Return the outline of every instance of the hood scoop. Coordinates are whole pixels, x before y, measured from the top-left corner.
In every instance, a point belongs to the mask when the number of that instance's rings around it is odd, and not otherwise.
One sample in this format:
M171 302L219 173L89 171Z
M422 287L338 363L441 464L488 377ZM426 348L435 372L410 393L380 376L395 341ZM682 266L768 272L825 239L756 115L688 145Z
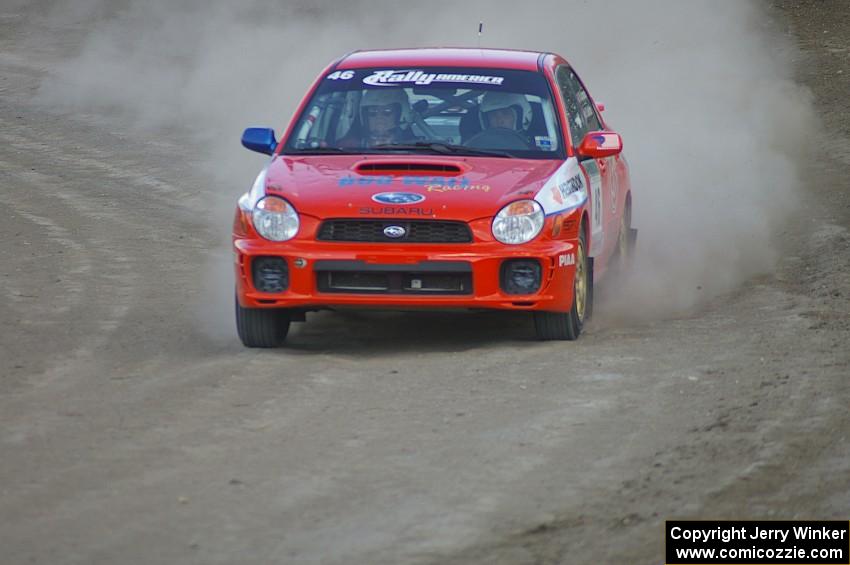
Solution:
M458 176L466 172L467 168L464 164L453 162L427 161L393 160L370 160L360 162L355 165L354 171L361 175L381 175L386 176L421 175L451 177Z

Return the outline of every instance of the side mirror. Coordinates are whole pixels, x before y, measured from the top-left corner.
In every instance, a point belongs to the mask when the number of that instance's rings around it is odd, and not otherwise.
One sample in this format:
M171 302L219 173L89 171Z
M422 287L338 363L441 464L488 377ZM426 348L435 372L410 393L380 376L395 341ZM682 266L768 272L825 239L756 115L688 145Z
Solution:
M603 158L616 155L622 152L623 146L622 140L620 135L616 133L608 131L596 131L587 133L583 139L578 149L578 154L580 157Z
M268 128L246 128L243 133L241 142L244 147L250 150L269 155L273 155L278 143L275 137L274 129Z
M596 104L597 108L600 113L605 111L605 104L601 102L597 102Z

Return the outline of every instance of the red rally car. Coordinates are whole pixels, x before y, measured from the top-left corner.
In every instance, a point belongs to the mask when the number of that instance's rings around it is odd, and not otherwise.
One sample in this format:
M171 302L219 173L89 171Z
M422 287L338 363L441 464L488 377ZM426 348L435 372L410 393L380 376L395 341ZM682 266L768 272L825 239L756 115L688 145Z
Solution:
M315 81L279 143L272 128L248 128L241 139L246 148L272 156L250 190L239 199L233 226L236 285L236 320L239 337L247 347L272 347L283 343L291 321L304 321L307 311L348 307L382 309L486 309L530 311L540 339L576 339L591 312L594 282L630 257L637 233L631 227L632 194L620 136L608 128L601 114L603 105L595 103L568 62L556 54L509 50L434 48L355 52L332 63Z

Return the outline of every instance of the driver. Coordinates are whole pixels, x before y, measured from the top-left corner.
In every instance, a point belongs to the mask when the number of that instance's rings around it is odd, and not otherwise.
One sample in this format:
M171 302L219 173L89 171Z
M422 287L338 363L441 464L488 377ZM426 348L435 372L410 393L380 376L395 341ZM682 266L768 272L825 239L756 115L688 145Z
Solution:
M387 88L377 90L367 90L362 97L360 105L360 115L362 127L362 134L359 145L363 147L372 147L385 144L411 142L414 138L410 130L410 125L412 121L411 108L407 95L402 88Z
M510 129L520 134L523 138L528 139L527 131L531 123L532 117L531 105L523 94L492 91L488 91L482 98L479 106L481 126L484 130L491 129Z

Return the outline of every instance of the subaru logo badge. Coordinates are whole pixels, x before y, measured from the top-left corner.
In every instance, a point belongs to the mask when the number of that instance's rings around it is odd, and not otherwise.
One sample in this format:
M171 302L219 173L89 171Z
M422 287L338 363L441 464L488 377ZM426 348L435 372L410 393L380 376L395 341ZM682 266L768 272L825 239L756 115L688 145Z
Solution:
M396 225L392 225L384 228L383 232L385 236L390 238L397 239L403 237L406 233L405 228Z
M400 205L413 204L419 203L425 200L425 196L416 193L398 192L386 192L373 195L372 200L379 203Z

